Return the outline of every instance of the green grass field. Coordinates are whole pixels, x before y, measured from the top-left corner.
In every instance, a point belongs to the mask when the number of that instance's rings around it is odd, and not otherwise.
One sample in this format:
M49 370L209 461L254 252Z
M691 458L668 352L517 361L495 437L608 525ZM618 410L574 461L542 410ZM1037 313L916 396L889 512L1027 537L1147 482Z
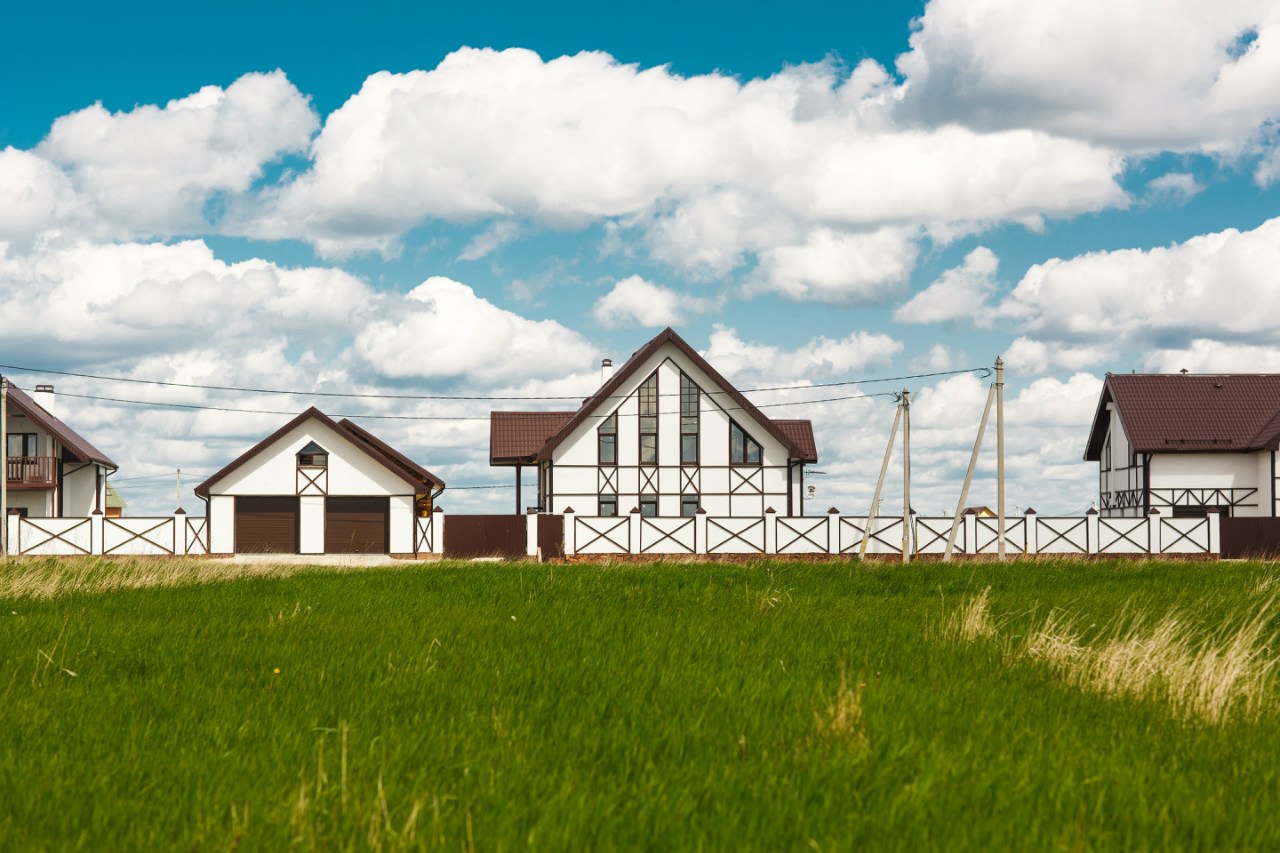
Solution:
M364 571L226 569L212 563L0 562L0 849L180 850L391 849L505 850L1280 849L1280 688L1272 677L1280 567L1255 563L787 564L534 565L441 563Z

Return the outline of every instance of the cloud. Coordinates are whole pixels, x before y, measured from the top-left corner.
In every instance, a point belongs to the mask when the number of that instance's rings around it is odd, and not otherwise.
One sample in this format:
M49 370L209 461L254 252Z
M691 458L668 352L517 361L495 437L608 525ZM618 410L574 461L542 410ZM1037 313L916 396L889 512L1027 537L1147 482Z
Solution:
M794 383L838 376L846 378L847 372L878 364L886 364L903 349L902 343L884 334L856 331L842 339L835 340L822 336L814 338L798 348L790 350L775 346L752 343L742 340L734 329L717 324L710 338L710 347L702 353L717 369L733 381L779 380Z
M1034 375L1067 371L1073 371L1112 364L1121 356L1118 343L1080 344L1070 344L1058 341L1048 343L1023 336L1016 339L1007 347L1003 357L1007 371L1015 375Z
M689 313L701 313L712 309L716 305L713 301L682 294L670 288L648 282L636 274L617 282L610 292L595 302L591 315L607 329L632 326L649 327L675 326L682 324Z
M988 302L995 292L998 257L989 249L980 245L966 256L961 266L945 271L938 279L895 310L893 317L897 322L914 323L931 323L967 320L979 326L989 326L991 318L987 314Z
M867 234L841 232L819 227L811 232L803 244L780 246L762 251L756 274L747 286L747 292L776 291L791 299L846 303L882 302L903 287L915 263L917 251L912 232L902 229L883 229Z
M1280 11L1268 0L1227 0L1209 5L1195 0L1129 0L1080 4L1063 0L1028 3L1017 0L929 0L910 40L910 51L897 58L897 68L906 80L905 112L932 126L956 122L978 129L1034 128L1127 151L1181 150L1238 153L1280 109Z
M1256 345L1200 339L1196 339L1181 347L1155 350L1146 357L1143 366L1147 370L1170 373L1185 369L1193 373L1241 373L1280 372L1280 345Z
M1147 197L1160 201L1165 201L1176 204L1184 204L1207 187L1199 183L1192 174L1183 172L1170 172L1154 179L1147 184Z
M459 255L459 260L470 261L482 259L503 246L515 240L520 234L520 226L515 222L508 220L499 220L470 240Z
M309 347L343 336L350 325L362 321L373 294L363 282L340 270L320 267L286 268L258 259L229 264L217 258L202 240L190 240L172 244L152 243L102 244L83 241L46 247L27 253L0 249L0 295L7 309L0 313L0 336L7 347L25 352L28 359L63 361L73 349L76 358L113 359L137 353L175 351L191 345L191 341L215 338L224 346L233 348L292 333Z
M897 123L892 112L902 93L876 63L864 62L846 76L833 62L788 67L769 77L741 82L720 74L683 77L665 67L641 68L596 51L544 60L529 50L467 49L451 53L433 70L373 74L341 108L329 115L311 148L311 168L261 193L258 206L238 205L231 216L238 232L258 238L304 238L330 257L365 251L395 252L404 233L430 220L470 223L521 217L544 227L572 230L603 221L635 234L654 256L680 269L722 276L759 255L766 285L799 298L858 299L900 276L915 254L905 246L920 226L935 234L956 234L1004 221L1034 222L1128 203L1116 180L1123 163L1109 150L1027 129L976 132L959 126L924 129ZM853 254L859 269L849 275L832 272L831 262Z
M471 287L444 277L430 277L399 300L393 312L364 326L355 337L354 351L382 375L394 378L448 379L465 377L469 382L489 384L516 379L557 376L594 363L599 351L576 333L552 320L534 321L505 310L476 295Z
M238 194L246 192L268 164L287 154L305 151L319 121L309 102L281 72L245 74L225 89L208 85L193 94L160 106L142 105L126 112L112 113L97 104L59 118L33 153L63 172L84 206L84 221L77 223L88 233L119 238L190 234L210 227L208 205L219 193Z
M999 308L1001 315L1015 322L1024 332L1042 342L1072 342L1139 350L1184 343L1196 338L1280 343L1276 324L1268 311L1251 309L1276 304L1280 296L1280 221L1277 217L1250 231L1227 230L1197 237L1166 247L1088 253L1068 260L1056 259L1032 266Z
M42 232L54 227L72 216L76 207L75 193L66 175L51 163L31 153L9 147L0 151L0 240L27 242Z

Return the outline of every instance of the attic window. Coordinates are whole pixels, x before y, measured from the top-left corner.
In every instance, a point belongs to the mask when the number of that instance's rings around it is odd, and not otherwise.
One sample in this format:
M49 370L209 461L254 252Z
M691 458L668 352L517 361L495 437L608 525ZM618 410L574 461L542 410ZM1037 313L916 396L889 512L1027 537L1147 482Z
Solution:
M328 456L327 451L315 442L311 441L297 453L298 467L327 467Z

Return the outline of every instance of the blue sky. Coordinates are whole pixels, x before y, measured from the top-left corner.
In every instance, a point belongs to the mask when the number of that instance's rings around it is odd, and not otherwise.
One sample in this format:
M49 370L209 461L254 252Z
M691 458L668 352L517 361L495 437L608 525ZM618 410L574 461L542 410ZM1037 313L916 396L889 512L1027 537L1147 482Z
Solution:
M369 389L573 395L589 392L600 356L624 357L668 322L742 386L832 381L985 365L1002 353L1010 363L1011 501L1043 510L1082 510L1095 495L1095 476L1079 459L1100 381L1106 370L1280 370L1280 337L1255 306L1275 303L1280 265L1280 15L1270 3L1194 4L1128 0L1101 8L1007 0L933 0L929 3L808 5L801 14L772 5L656 3L627 8L585 3L457 5L218 4L216 11L149 4L26 4L7 13L8 47L0 62L0 278L2 362L112 375L296 388L289 399L147 391L145 398L247 408L305 407L309 390ZM280 418L149 410L65 397L67 418L121 462L120 479L218 468ZM984 392L976 378L918 380L917 492L929 512L953 503ZM797 393L786 416L814 418L822 456L821 503L863 504L893 408L876 399L806 407ZM501 484L507 474L488 470L483 422L367 422L455 485ZM456 509L506 507L505 490L455 492ZM381 414L484 416L487 406L378 408ZM119 386L59 378L65 392L122 396ZM159 511L159 486L134 479L135 505Z

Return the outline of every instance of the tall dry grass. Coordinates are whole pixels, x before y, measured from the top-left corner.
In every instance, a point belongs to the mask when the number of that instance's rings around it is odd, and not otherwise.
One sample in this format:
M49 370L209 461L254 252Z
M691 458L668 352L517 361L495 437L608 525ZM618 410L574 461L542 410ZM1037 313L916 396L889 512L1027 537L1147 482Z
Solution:
M821 712L815 712L815 723L819 737L829 745L839 743L856 751L863 751L869 748L869 740L866 729L862 701L863 683L850 687L846 673L842 667L840 682L836 695Z
M0 560L0 598L35 598L46 599L73 593L95 593L123 589L182 586L252 578L281 578L308 572L362 570L357 566L314 566L302 564L275 564L241 563L224 560L169 558L76 557L72 558L49 557Z
M945 619L941 627L941 634L944 639L954 642L971 642L996 636L997 628L990 611L990 595L991 589L989 585L977 595L966 600Z
M1101 695L1163 703L1176 719L1217 725L1233 718L1255 720L1269 708L1271 679L1279 661L1273 643L1274 608L1270 602L1252 614L1218 628L1207 628L1175 611L1152 623L1140 614L1119 617L1086 638L1074 619L1062 610L1053 610L1018 643L1008 639L1006 658L1011 664L1026 660L1043 663L1074 687ZM989 587L950 613L942 623L941 637L954 642L971 642L995 638L1000 634L990 612Z

